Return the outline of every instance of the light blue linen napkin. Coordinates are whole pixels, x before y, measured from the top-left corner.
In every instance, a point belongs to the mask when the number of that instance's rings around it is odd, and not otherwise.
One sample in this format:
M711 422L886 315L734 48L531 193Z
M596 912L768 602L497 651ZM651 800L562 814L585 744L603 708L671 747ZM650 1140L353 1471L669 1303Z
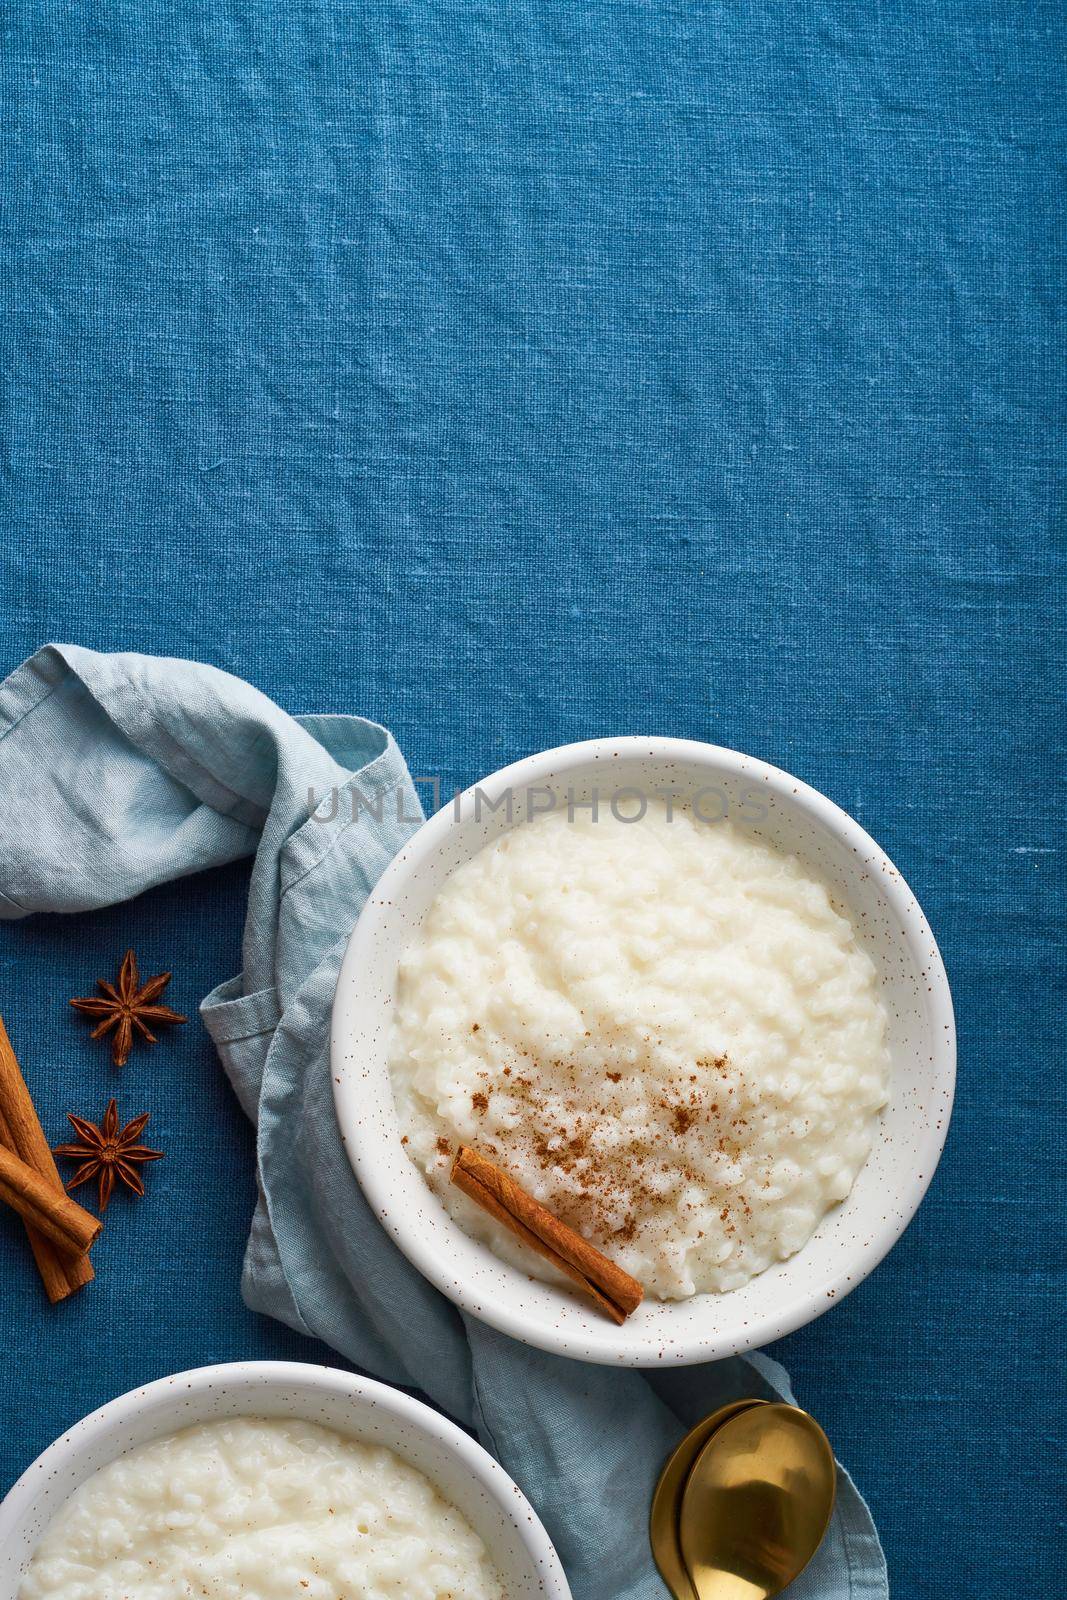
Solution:
M686 1426L727 1399L750 1394L791 1396L785 1371L760 1355L654 1375L580 1364L532 1350L463 1315L426 1282L389 1241L366 1204L344 1154L334 1116L328 1060L329 1013L342 949L364 899L422 813L403 759L387 731L356 716L289 716L253 687L210 666L178 660L49 645L0 685L0 916L81 911L121 901L163 881L255 854L240 974L208 996L200 1008L240 1102L257 1127L259 1192L241 1285L246 1303L324 1341L378 1379L417 1388L473 1431L523 1488L547 1525L578 1600L661 1600L666 1592L651 1561L645 1532L658 1467ZM796 1600L886 1600L885 1562L868 1509L843 1471L834 1521L819 1554L792 1591ZM355 783L367 800L384 791L381 822L365 807L355 824L346 796ZM321 802L309 817L309 791Z

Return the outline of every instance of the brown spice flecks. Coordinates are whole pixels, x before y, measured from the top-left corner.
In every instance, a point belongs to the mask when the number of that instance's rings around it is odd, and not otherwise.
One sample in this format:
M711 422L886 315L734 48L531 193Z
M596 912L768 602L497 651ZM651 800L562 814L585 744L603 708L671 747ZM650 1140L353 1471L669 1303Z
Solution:
M705 1185L704 1156L713 1151L732 1156L738 1152L738 1130L744 1121L734 1099L735 1087L712 1073L731 1078L726 1055L695 1060L669 1091L650 1097L645 1125L628 1127L622 1143L618 1138L617 1107L597 1092L587 1069L576 1061L545 1057L550 1084L544 1084L535 1053L520 1048L513 1063L479 1075L486 1087L471 1095L475 1112L486 1113L492 1092L504 1097L502 1103L516 1118L484 1153L505 1169L520 1152L528 1163L552 1177L552 1209L566 1225L603 1245L631 1242L637 1235L643 1211L661 1211L666 1194L686 1185ZM600 1083L618 1084L629 1078L628 1064L610 1057L601 1069ZM744 1215L741 1200L722 1206L725 1234L736 1237L737 1220ZM605 1124L611 1124L612 1136L604 1138Z
M446 1157L451 1155L452 1151L452 1147L450 1141L442 1135L436 1139L436 1148L439 1154Z
M471 1032L477 1033L480 1029L480 1024L476 1022L472 1024Z

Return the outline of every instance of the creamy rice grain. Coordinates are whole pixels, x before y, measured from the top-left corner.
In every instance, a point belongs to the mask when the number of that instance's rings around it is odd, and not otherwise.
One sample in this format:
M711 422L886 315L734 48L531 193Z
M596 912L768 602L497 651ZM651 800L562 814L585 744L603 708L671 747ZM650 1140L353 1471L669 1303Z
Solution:
M298 1421L246 1418L197 1426L134 1450L85 1481L55 1518L34 1555L18 1596L23 1600L298 1600L507 1600L481 1540L458 1511L444 1500L423 1474L386 1449L356 1442L327 1429Z
M512 828L456 871L440 891L401 966L390 1069L408 1151L462 1227L529 1272L549 1278L551 1271L447 1182L457 1145L473 1143L663 1300L734 1288L802 1247L828 1209L847 1195L868 1153L888 1087L886 1019L875 972L847 917L799 863L726 822L710 826L656 801L639 823L556 813Z

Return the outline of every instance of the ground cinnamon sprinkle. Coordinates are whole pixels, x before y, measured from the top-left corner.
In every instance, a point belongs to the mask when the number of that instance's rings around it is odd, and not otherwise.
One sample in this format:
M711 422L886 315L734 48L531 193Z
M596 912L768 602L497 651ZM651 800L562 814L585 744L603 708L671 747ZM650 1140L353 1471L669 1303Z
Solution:
M535 1060L532 1074L502 1066L498 1083L519 1117L516 1127L483 1147L493 1160L505 1165L520 1150L543 1172L552 1176L553 1207L567 1224L603 1241L631 1242L637 1236L639 1213L662 1206L664 1194L682 1185L700 1185L706 1178L686 1156L686 1148L673 1141L695 1137L726 1154L736 1150L736 1116L730 1116L730 1104L723 1105L718 1075L728 1072L725 1055L693 1063L699 1070L686 1074L685 1082L693 1086L686 1094L658 1097L653 1103L662 1115L660 1126L635 1128L622 1149L606 1147L600 1136L606 1123L616 1123L620 1105L589 1097L589 1077L576 1063L552 1058L543 1077ZM483 1116L489 1108L489 1094L481 1089L471 1096L474 1111ZM615 1067L602 1073L605 1084L623 1083L626 1073ZM716 1099L710 1099L711 1081L716 1084Z
M684 1063L676 1079L645 1099L646 1077L640 1057L588 1067L578 1061L550 1056L539 1059L532 1050L519 1048L509 1064L486 1065L477 1075L482 1084L470 1096L470 1104L481 1125L480 1147L485 1157L502 1169L543 1173L543 1184L531 1179L531 1192L539 1196L563 1224L606 1250L641 1242L646 1216L663 1215L666 1202L679 1218L699 1208L687 1192L706 1190L709 1151L733 1160L739 1152L743 1126L736 1071L723 1055ZM729 1187L708 1197L720 1213L723 1237L737 1242L741 1220L752 1216L751 1207ZM435 1143L435 1165L447 1171L463 1141L438 1136ZM644 1116L632 1122L625 1113L635 1103L643 1105Z

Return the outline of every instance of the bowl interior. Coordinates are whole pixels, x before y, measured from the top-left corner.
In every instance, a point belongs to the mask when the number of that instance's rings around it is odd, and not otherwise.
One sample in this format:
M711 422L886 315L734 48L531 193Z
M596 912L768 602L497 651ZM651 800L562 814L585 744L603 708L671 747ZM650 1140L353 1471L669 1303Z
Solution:
M384 1225L411 1260L452 1299L499 1329L541 1347L583 1359L632 1365L656 1365L719 1358L777 1338L825 1310L866 1275L903 1231L922 1197L942 1148L952 1103L955 1051L951 1003L941 957L920 908L891 862L863 830L828 800L787 774L734 752L687 741L626 739L563 747L505 769L432 817L392 863L362 911L342 965L334 1011L333 1062L339 1120L357 1176ZM690 802L709 823L720 817L802 859L846 906L881 977L890 1026L891 1100L882 1116L876 1143L848 1199L828 1214L803 1250L727 1295L704 1294L683 1302L645 1303L618 1329L567 1291L540 1283L501 1261L454 1224L401 1147L387 1061L398 959L447 876L492 838L549 807L596 803L636 815L640 796L654 793Z
M84 1419L39 1457L0 1506L0 1597L15 1600L21 1576L38 1541L54 1514L90 1474L137 1446L195 1424L240 1416L292 1418L315 1422L355 1439L386 1446L423 1472L464 1515L486 1543L510 1595L519 1600L569 1600L569 1590L548 1538L528 1503L502 1468L476 1443L428 1407L386 1386L332 1369L288 1363L253 1363L203 1369L167 1378L120 1398Z

